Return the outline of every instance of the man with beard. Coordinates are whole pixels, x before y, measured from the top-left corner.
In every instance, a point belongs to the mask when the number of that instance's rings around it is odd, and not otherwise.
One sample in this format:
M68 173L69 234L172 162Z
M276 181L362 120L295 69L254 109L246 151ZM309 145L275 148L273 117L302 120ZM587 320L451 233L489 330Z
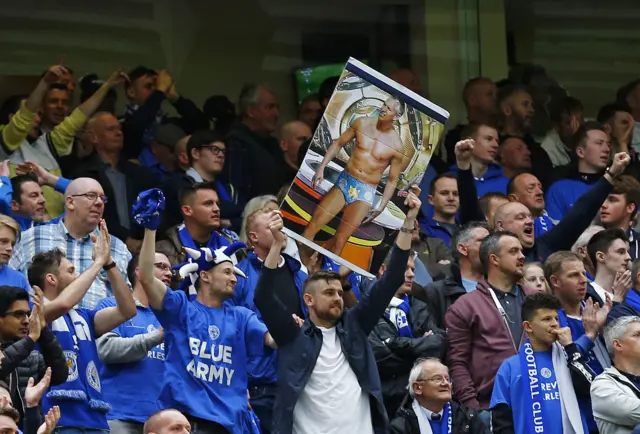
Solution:
M518 284L524 273L523 267L525 258L522 246L517 236L509 232L496 232L484 238L480 246L480 259L487 279L479 282L476 290L459 298L449 309L444 317L450 345L450 360L451 374L456 380L453 385L454 393L463 404L478 411L482 410L481 415L487 423L489 418L488 411L494 381L498 366L507 358L516 354L522 343L524 335L521 314L521 307L525 298L530 292Z
M542 182L543 186L549 184L552 165L548 155L534 139L531 135L531 124L535 113L533 99L527 88L520 86L507 86L499 90L498 99L498 104L502 119L501 142L511 137L517 137L523 140L527 145L531 154L531 160L534 173Z
M197 287L195 300L190 301L186 291L169 289L166 284L155 276L155 235L161 219L160 211L165 205L162 191L155 189L142 193L134 207L135 219L146 228L140 256L138 277L154 313L164 330L166 347L165 371L159 399L160 408L175 408L184 413L194 432L210 434L242 434L248 414L248 378L247 365L249 358L263 355L265 346L276 348L273 338L254 313L243 307L229 307L222 305L234 296L237 275L246 278L245 274L234 265L230 256L245 244L240 243L214 250L208 247L189 249L190 262L179 270L186 283Z
M418 187L413 187L405 202L409 209L404 223L397 237L386 272L361 299L357 305L345 311L343 301L344 290L339 275L333 272L316 272L307 279L304 286L304 301L309 311L309 316L300 329L289 311L272 290L278 284L277 269L284 239L282 218L279 211L274 211L269 225L275 240L265 261L255 294L255 303L278 344L278 392L273 411L273 432L314 434L324 432L328 423L336 434L388 432L389 424L383 402L379 375L369 341L367 337L384 313L394 295L403 284L410 252L412 233L420 205Z

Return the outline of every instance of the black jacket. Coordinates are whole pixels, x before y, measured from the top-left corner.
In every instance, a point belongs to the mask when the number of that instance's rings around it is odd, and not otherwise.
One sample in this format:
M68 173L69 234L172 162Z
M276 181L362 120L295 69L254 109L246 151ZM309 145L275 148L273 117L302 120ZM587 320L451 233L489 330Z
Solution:
M613 185L603 177L577 200L571 208L555 227L537 238L536 237L534 247L523 249L526 262L544 262L552 253L562 250L570 250L577 239L591 224L602 204L610 193ZM458 184L461 207L460 211L462 223L473 219L481 214L477 202L477 192L472 171L468 170L458 170Z
M595 377L594 373L591 370L584 362L584 358L576 344L573 343L565 347L568 361L567 362L569 368L576 397L581 397L590 398L590 391L591 383ZM491 422L493 434L515 434L515 427L512 410L507 404L500 404L491 409Z
M125 242L127 238L142 239L143 235L143 228L137 225L133 219L132 208L139 193L159 186L149 171L144 167L122 158L118 165L118 170L126 177L126 203L129 216L130 230L120 224L116 203L123 201L125 198L118 197L106 173L108 166L97 153L93 153L82 161L80 166L74 174L74 178L83 177L93 178L100 183L108 200L104 210L104 218L108 226L110 234Z
M441 280L435 281L427 285L424 289L428 307L433 316L436 326L441 329L445 329L445 315L448 309L458 298L467 293L462 284L461 276L459 266L456 262L452 262L450 269L450 274L445 279Z
M66 360L61 346L55 336L48 328L43 328L38 342L40 351L34 350L35 343L29 336L12 343L2 344L1 349L5 356L0 366L0 379L8 383L14 408L18 410L22 419L25 413L26 405L23 398L29 377L33 377L36 384L44 375L47 367L51 367L52 372L51 379L51 386L62 384L67 381L68 369Z
M239 123L232 128L227 138L227 154L221 179L227 184L232 185L238 196L234 200L240 204L242 199L248 200L257 196L269 194L276 195L285 181L280 171L274 170L282 159L282 152L275 137L259 135L253 132L243 123Z
M122 130L124 138L123 157L126 159L136 159L145 146L144 137L146 130L153 125L166 97L165 93L158 90L155 90L138 109L132 112L128 112L124 115L122 123ZM179 118L172 118L166 117L162 119L162 123L172 123L177 125L187 134L191 134L197 130L202 129L208 129L210 125L209 119L192 101L186 98L180 97L172 104L180 116Z
M413 337L399 337L397 328L385 315L381 316L373 330L369 335L369 339L376 361L380 377L385 407L390 418L394 416L406 394L409 375L415 361L421 358L442 358L444 354L446 345L444 332L436 324L425 303L413 297L409 297L410 311L407 319L411 327ZM430 331L434 334L427 337L423 337L425 333Z
M454 401L451 401L452 423L451 432L457 434L490 434L490 430L484 423L475 411L465 406ZM413 400L407 395L391 424L391 434L420 434L420 431L417 417L412 407Z
M273 411L272 434L288 434L292 433L294 408L313 371L322 347L322 333L308 318L301 328L296 325L291 313L271 290L277 283L274 278L274 270L263 268L254 293L254 301L263 317L264 322L278 346L278 388ZM394 247L387 270L379 281L375 283L371 291L362 295L359 303L352 308L345 310L342 317L336 324L336 331L346 358L358 381L363 393L369 394L373 430L375 434L388 433L389 421L384 407L379 374L368 337L385 310L394 294L404 281L404 274L410 251Z

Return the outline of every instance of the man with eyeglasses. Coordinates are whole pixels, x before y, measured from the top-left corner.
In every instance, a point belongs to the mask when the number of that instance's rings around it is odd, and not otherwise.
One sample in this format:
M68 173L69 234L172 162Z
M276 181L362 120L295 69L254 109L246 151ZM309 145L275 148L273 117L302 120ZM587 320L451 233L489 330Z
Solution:
M133 296L137 309L136 316L98 338L96 342L99 356L103 363L100 370L104 398L112 407L107 416L109 427L114 433L127 434L142 434L145 421L159 409L155 398L160 394L162 382L150 380L162 378L164 371L165 350L164 343L164 331L150 307L148 298L139 279L139 256L134 256L128 267L128 274L133 286ZM167 286L171 286L172 276L171 264L165 255L155 252L154 277L163 282ZM107 298L98 305L97 310L116 306L116 298Z
M136 225L131 216L131 209L139 193L160 185L153 177L148 169L123 158L123 136L120 123L116 117L107 112L98 112L88 120L86 128L86 135L88 142L92 144L94 152L82 161L79 168L74 172L74 178L85 177L92 178L99 182L107 196L113 200L105 202L104 213L104 218L108 225L110 232L115 236L125 242L132 254L138 253L141 245L143 233L142 228Z
M0 376L9 386L11 400L20 414L20 419L24 418L26 413L42 411L39 404L31 401L25 393L30 377L37 383L44 377L47 367L51 367L51 386L62 384L67 380L68 369L61 345L52 331L47 328L42 303L42 292L35 294L33 308L29 304L29 295L23 288L14 286L0 286L0 350L4 356L0 365Z
M179 200L180 191L186 186L204 182L208 182L214 184L219 200L221 218L220 225L222 229L232 229L239 232L242 221L244 203L232 186L223 182L220 177L226 160L227 146L224 136L219 131L201 130L194 133L187 142L187 154L190 166L185 173L174 176L168 183L165 192L167 203L164 225L166 227L178 224L182 221Z
M102 188L98 182L89 178L78 178L71 182L65 193L65 217L55 224L37 226L23 232L20 240L16 245L9 265L16 270L26 274L33 257L38 253L52 250L58 248L64 252L67 258L74 266L78 272L82 273L93 264L92 252L94 244L93 238L99 233L98 226L103 214L106 197ZM111 235L111 255L113 262L105 265L104 270L98 274L80 303L80 307L94 309L102 299L113 295L112 285L107 276L107 271L113 268L117 268L127 282L126 270L131 255L125 244L115 236Z
M409 394L404 400L396 418L391 421L391 433L396 434L450 433L465 434L490 434L489 429L475 411L452 400L451 381L448 368L439 359L431 358L427 359L419 359L410 371L408 388Z

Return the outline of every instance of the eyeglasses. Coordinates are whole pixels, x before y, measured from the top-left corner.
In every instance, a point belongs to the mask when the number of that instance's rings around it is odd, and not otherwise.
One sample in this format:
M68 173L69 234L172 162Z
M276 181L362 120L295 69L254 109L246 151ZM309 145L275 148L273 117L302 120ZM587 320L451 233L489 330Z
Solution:
M5 316L12 316L19 320L22 320L31 316L31 311L23 311L19 310L17 311L12 311L6 312Z
M214 155L218 155L220 154L225 155L227 151L226 149L213 145L205 145L207 146L202 146L202 149L209 149Z
M154 263L154 266L159 269L163 271L173 271L170 265L169 265L165 263Z
M108 200L107 196L98 194L93 192L88 193L72 195L70 196L73 197L84 197L88 199L89 201L94 202L99 198L100 198L105 205L108 201Z
M446 376L438 375L432 377L419 380L416 381L421 382L429 382L439 384L450 384L451 382L450 378Z

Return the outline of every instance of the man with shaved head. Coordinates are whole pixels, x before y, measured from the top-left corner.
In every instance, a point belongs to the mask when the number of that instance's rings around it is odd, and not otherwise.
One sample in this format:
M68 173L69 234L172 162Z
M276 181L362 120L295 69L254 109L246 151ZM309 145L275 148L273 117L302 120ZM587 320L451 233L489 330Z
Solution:
M551 253L561 250L570 250L573 244L596 216L602 204L612 190L614 178L622 174L630 160L628 154L624 153L615 154L613 162L602 179L578 199L573 207L555 227L536 238L534 236L534 222L531 207L514 200L527 200L529 199L509 196L512 201L499 207L494 217L494 230L506 230L515 234L520 241L527 261L544 261ZM461 203L472 203L477 196L475 182L471 171L470 162L475 144L475 140L464 140L457 143L455 150L458 168L458 184Z
M34 255L40 252L44 252L59 248L80 274L93 264L92 252L95 238L99 232L98 225L103 216L105 204L108 200L101 185L96 180L89 178L78 178L71 182L67 188L65 195L65 216L58 223L47 225L37 226L23 232L20 241L16 244L10 263L11 267L21 272L26 273ZM106 273L109 269L117 267L127 282L126 269L131 256L125 244L115 236L111 235L111 262L105 266L105 270L99 274L80 303L80 307L94 309L100 300L113 295L113 290Z
M104 204L104 218L108 225L110 233L126 242L127 246L132 253L138 253L143 233L141 228L137 228L131 214L132 205L140 192L153 188L158 183L146 167L134 163L122 157L123 141L123 136L120 123L116 117L107 112L98 112L87 123L86 133L89 141L93 146L94 152L81 162L80 166L74 173L75 178L85 177L94 179L100 183L107 197L115 199Z
M166 410L161 410L151 415L144 424L143 433L146 434L177 434L184 433L189 434L192 428L186 417L180 412L174 409L164 409Z
M295 177L299 169L298 158L298 152L302 144L307 140L311 138L313 133L308 125L299 121L294 121L284 124L281 129L280 142L280 148L282 151L281 173L282 179L282 183L287 185L291 183Z

